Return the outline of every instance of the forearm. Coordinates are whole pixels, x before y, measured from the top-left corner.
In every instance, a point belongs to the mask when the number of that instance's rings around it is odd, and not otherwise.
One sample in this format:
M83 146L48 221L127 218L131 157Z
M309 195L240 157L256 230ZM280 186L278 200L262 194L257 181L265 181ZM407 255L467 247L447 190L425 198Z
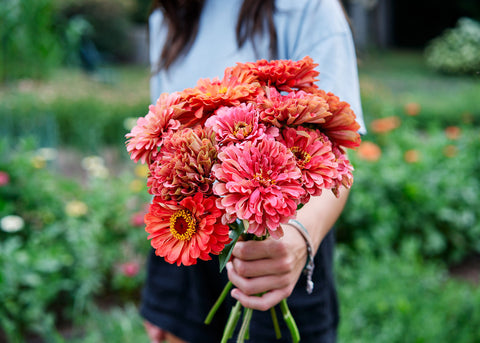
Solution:
M330 190L324 190L320 196L314 197L298 211L296 219L306 228L311 238L314 248L314 254L316 252L323 239L333 226L341 214L348 198L349 190L341 186L339 198L336 198Z

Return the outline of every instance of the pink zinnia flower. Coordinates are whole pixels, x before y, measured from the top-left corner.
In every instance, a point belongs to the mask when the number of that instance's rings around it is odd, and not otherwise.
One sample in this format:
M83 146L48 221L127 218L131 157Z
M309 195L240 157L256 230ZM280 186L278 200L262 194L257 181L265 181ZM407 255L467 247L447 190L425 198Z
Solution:
M214 193L221 197L217 202L218 207L226 210L226 221L231 221L237 218L249 221L248 232L261 237L268 232L273 238L280 238L283 234L280 224L295 216L299 199L306 194L300 183L301 173L297 166L293 154L282 144L272 139L266 139L254 143L250 142L240 145L230 145L218 154L221 163L215 165L213 171L218 182L213 185Z
M168 263L175 263L179 266L182 264L186 266L196 264L198 259L205 260L211 260L210 254L218 255L229 242L229 227L221 223L223 211L216 208L216 197L204 197L202 193L197 193L192 197L187 197L179 203L175 201L163 201L158 196L154 198L149 211L145 216L146 230L150 235L148 236L157 256L163 256Z
M219 144L226 145L230 143L240 143L244 141L254 141L260 139L262 139L267 136L272 138L278 135L278 129L274 127L267 127L263 124L259 122L259 116L258 112L253 104L243 104L243 103L237 107L222 107L217 110L215 115L209 118L205 123L205 127L211 127L215 131L217 140Z
M136 126L126 135L127 139L127 150L130 154L132 160L150 163L155 157L163 142L163 138L180 127L180 122L174 118L179 116L184 112L182 100L178 92L170 94L164 93L158 99L156 105L150 105L148 114L144 117L138 118Z
M302 182L307 192L306 197L301 201L304 203L308 201L309 196L317 196L321 194L323 189L330 189L336 185L335 180L338 176L338 165L335 154L332 151L332 145L327 136L316 130L311 130L301 127L295 128L286 128L282 133L280 141L294 154L298 166L302 173Z
M282 95L274 88L267 88L265 96L260 95L257 99L260 116L261 121L266 122L278 127L289 126L296 126L309 123L314 124L320 124L325 122L327 116L332 115L328 111L328 106L325 100L321 97L301 91L295 92L291 92L286 95Z
M160 154L158 155L156 160L150 165L150 175L147 181L150 194L162 196L166 200L174 199L178 201L187 196L191 196L198 191L207 194L211 194L214 180L211 169L217 158L217 150L214 132L209 129L204 129L198 126L194 129L186 128L176 132L166 138Z

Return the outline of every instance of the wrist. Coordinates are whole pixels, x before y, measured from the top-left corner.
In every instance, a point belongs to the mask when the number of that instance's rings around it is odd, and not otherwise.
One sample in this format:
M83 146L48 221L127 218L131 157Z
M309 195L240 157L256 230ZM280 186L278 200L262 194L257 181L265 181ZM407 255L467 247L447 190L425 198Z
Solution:
M314 285L312 279L313 272L314 268L314 249L311 238L308 232L304 226L299 221L291 218L287 224L295 229L300 233L304 240L306 245L307 255L307 260L303 272L307 278L307 285L306 287L307 293L311 294L313 290Z

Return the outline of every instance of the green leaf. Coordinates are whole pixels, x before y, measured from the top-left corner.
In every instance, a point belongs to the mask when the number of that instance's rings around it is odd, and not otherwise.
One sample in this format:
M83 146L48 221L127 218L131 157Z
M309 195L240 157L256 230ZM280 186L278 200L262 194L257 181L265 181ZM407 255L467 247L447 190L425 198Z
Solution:
M220 272L225 268L226 264L229 260L232 253L234 247L239 238L243 233L245 228L243 222L239 220L237 220L237 221L229 225L231 229L230 234L230 238L233 240L228 244L227 244L219 256L220 268Z

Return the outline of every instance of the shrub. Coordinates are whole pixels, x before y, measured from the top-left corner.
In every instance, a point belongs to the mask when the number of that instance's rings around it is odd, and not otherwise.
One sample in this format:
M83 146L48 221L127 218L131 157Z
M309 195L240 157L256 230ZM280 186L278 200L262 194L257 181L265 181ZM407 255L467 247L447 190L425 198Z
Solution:
M467 343L480 341L480 332L478 328L480 321L480 313L477 309L477 305L480 301L480 291L477 287L458 280L449 279L444 269L440 265L424 262L418 258L417 252L418 248L414 242L405 242L398 254L387 252L377 257L366 247L354 254L347 249L339 249L337 264L337 280L341 309L340 313L339 342L364 343L370 342L384 343L422 342L426 343L443 342Z
M406 118L400 127L388 132L374 133L372 124L369 133L356 153L351 154L352 162L356 169L354 176L355 180L346 209L338 224L339 239L352 245L359 239L367 240L378 251L399 249L403 241L413 239L419 242L421 255L429 258L446 259L451 262L456 261L470 254L480 251L480 199L478 195L480 184L478 177L480 170L480 161L477 157L480 146L477 129L467 126L455 126L444 128L432 126L429 130L417 131Z
M426 49L427 63L436 70L447 73L454 74L472 74L479 73L480 69L480 23L467 17L459 19L456 27L446 31L440 36L431 41Z

